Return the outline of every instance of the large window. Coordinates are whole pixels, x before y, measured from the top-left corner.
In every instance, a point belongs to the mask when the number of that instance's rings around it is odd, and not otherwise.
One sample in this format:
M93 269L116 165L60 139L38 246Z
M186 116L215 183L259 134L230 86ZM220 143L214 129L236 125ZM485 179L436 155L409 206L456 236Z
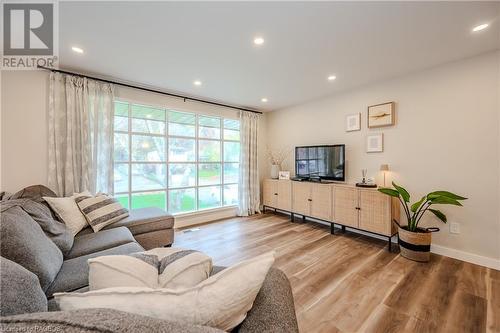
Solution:
M156 206L174 213L188 212L203 209L234 205L238 203L238 189L240 142L239 121L237 120L139 105L116 100L114 124L114 186L115 196L126 208L136 208Z

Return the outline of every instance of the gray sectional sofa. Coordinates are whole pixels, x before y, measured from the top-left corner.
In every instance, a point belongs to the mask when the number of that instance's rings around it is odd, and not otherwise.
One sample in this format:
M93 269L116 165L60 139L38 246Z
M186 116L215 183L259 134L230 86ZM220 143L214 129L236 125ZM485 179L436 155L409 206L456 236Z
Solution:
M64 225L56 220L49 208L36 200L24 198L0 202L0 316L0 331L19 332L59 331L74 332L217 332L214 328L168 322L147 317L106 309L64 312L58 310L52 296L55 292L82 292L88 289L88 259L105 255L134 253L159 246L169 246L173 241L173 218L161 210L151 209L132 211L130 217L96 233L85 229L74 237L68 232ZM298 332L290 283L280 270L272 269L269 273L251 311L245 320L236 330L242 332ZM224 268L215 268L213 274Z

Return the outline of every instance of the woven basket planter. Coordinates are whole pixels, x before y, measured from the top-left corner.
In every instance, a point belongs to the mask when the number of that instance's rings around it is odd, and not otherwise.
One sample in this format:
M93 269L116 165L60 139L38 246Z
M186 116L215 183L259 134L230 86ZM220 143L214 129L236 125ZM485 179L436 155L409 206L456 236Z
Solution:
M432 234L429 230L421 229L417 232L411 232L407 230L403 227L398 227L399 237L399 243L402 256L411 260L421 262L428 262L430 259L430 247L432 238Z

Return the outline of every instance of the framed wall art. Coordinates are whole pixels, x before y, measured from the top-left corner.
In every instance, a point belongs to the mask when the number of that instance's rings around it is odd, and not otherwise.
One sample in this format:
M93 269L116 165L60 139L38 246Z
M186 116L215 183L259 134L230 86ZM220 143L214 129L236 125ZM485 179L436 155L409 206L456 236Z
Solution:
M366 152L368 153L383 152L383 135L384 134L381 133L377 134L372 134L367 136L367 143Z
M361 113L357 113L355 114L351 114L346 116L346 132L357 131L361 130Z
M368 128L374 128L379 127L390 126L394 125L395 121L395 103L393 102L384 103L370 106L368 108L367 120L368 122Z

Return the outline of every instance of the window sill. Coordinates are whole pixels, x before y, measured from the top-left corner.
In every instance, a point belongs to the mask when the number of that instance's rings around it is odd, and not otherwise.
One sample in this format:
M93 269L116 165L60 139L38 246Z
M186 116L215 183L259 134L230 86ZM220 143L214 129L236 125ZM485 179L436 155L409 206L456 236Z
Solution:
M232 210L236 209L239 206L235 205L232 205L228 206L212 208L209 208L196 211L181 213L173 213L172 215L177 218L178 217L186 217L199 215L207 213L218 212Z

